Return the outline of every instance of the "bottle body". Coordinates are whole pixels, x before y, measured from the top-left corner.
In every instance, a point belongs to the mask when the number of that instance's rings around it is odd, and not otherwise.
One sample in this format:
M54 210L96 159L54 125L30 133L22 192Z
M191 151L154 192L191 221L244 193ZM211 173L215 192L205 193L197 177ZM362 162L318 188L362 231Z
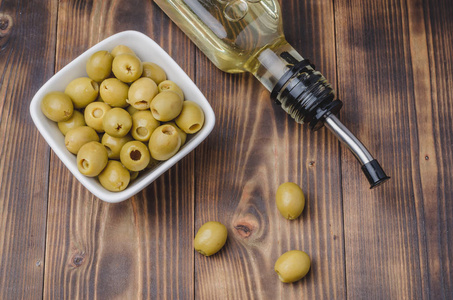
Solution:
M278 47L286 42L283 34L279 3L272 0L237 0L233 1L223 0L154 0L163 10L191 39L206 56L221 70L229 73L252 72L257 68L255 57L264 49Z

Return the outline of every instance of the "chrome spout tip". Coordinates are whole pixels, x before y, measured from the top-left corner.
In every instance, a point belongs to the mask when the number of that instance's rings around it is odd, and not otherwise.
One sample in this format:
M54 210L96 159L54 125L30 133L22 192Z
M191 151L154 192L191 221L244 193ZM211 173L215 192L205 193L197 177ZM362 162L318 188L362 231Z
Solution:
M386 175L386 174L376 159L373 160L367 163L362 166L362 170L368 180L370 184L370 189L373 189L390 179L390 177Z

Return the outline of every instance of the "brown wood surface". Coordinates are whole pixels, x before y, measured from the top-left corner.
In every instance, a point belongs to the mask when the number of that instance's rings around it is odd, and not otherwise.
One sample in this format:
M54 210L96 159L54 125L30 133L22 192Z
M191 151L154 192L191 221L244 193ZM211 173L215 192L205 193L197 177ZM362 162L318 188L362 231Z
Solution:
M341 119L380 161L392 180L371 192L353 155L324 129L316 132L297 124L270 100L269 94L251 74L223 74L209 61L151 0L76 0L1 0L0 5L0 22L8 15L10 24L0 23L0 299L385 299L453 299L453 180L449 169L453 164L453 7L449 0L372 0L282 0L283 24L287 40L316 66L331 82L345 105L340 114ZM174 58L195 82L213 106L217 119L213 132L199 147L139 194L119 204L107 204L94 197L77 181L49 148L34 126L29 113L29 104L36 91L56 72L92 45L111 35L129 29L140 31L151 37ZM308 276L295 284L281 284L273 270L274 261L289 249L301 249L309 254L313 262ZM193 251L193 236L199 227L208 220L222 221L228 228L229 238L224 250L207 259ZM286 181L298 182L306 194L307 205L300 219L290 222L280 216L273 202L278 184Z

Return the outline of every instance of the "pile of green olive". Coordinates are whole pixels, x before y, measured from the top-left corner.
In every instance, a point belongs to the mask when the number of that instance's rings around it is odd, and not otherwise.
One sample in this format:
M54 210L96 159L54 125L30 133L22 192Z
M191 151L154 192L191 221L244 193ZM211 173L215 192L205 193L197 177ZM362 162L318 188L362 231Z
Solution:
M183 91L175 82L168 80L165 71L157 64L150 62L142 62L133 50L124 45L118 45L111 51L99 51L90 56L86 64L87 77L80 77L71 81L63 91L50 92L44 96L41 103L41 110L48 119L58 123L58 127L65 137L65 145L68 151L77 155L77 167L82 174L89 177L97 177L102 186L110 191L122 191L138 176L140 172L153 167L160 161L167 160L177 153L186 140L188 134L194 134L200 130L204 123L204 112L196 102L185 100Z

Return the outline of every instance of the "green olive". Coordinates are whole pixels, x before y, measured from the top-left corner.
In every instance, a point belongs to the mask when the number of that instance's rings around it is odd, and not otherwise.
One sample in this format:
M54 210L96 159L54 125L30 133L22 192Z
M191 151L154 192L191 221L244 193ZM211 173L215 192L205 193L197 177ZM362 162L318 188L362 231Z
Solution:
M156 128L160 126L160 123L153 116L149 110L142 111L138 111L132 115L132 126L131 131L132 137L136 140L144 142L149 141L150 137L152 133Z
M127 102L129 86L125 83L115 78L107 78L101 83L99 92L101 97L103 101L113 107L127 107Z
M115 57L120 54L130 54L135 55L134 51L132 50L128 47L124 45L116 45L111 52L111 54L114 58Z
M120 153L120 158L121 162L128 170L133 171L140 171L146 168L150 161L150 154L148 149L145 144L139 141L130 141L123 146Z
M184 99L184 94L181 88L174 82L169 80L167 80L160 82L158 85L158 90L159 92L168 91L172 91L176 93L180 96L183 101Z
M285 283L289 283L297 281L303 278L308 272L310 268L311 263L310 258L305 252L298 250L292 250L285 253L279 257L275 264L274 269L278 275L280 280Z
M131 116L136 112L140 111L134 107L130 105L125 109L129 112L129 113Z
M185 132L189 134L193 134L199 131L202 127L204 123L204 113L202 109L196 102L190 101L184 101L182 110L178 117L175 119L175 123Z
M128 94L128 99L127 101L130 105L139 110L144 110L149 109L152 99L157 95L158 91L157 85L151 78L143 77L133 82L129 89Z
M165 91L156 95L152 100L150 105L150 109L154 118L157 120L164 122L172 120L178 116L181 112L183 105L183 101L176 92L169 91Z
M86 71L89 77L95 81L100 82L106 78L111 74L113 57L108 51L102 50L97 52L90 56L86 65Z
M61 92L50 92L43 97L41 104L41 109L44 115L49 119L55 122L59 122L68 120L72 116L73 112L73 104L70 98L65 94Z
M146 169L151 169L155 167L159 164L159 161L156 160L152 157L150 157L150 161L146 167Z
M123 146L128 142L133 140L133 138L129 135L123 136L125 137L115 137L108 135L110 134L105 133L102 137L101 142L105 147L107 151L109 160L110 159L114 159L119 160L120 158L120 153Z
M85 144L92 141L99 141L99 136L93 128L86 126L81 126L70 130L66 133L65 138L65 145L68 150L73 154L77 154L80 148Z
M132 182L134 180L139 176L140 172L136 171L130 171L130 182Z
M181 148L185 143L187 138L187 134L182 130L173 122L168 122L164 124L167 124L172 125L177 131L181 139Z
M303 192L301 188L296 184L291 182L287 182L280 185L277 190L276 197L276 204L278 209L282 216L289 220L293 220L299 217L303 210L305 205L305 197Z
M112 108L107 104L103 102L93 102L89 104L88 104L84 111L84 116L86 124L94 129L98 132L100 133L104 132L103 122L103 118L108 111Z
M65 89L65 93L70 97L73 103L75 108L79 109L84 108L90 103L96 100L98 96L99 88L98 83L91 79L87 77L81 77L73 80L67 85Z
M112 66L112 70L116 78L124 82L129 83L133 82L138 79L142 75L143 67L142 63L138 57L132 54L118 54L113 60Z
M218 222L211 221L202 225L198 231L195 237L194 242L194 246L195 250L201 254L206 256L210 256L218 252L225 245L227 238L228 233L226 227L222 223Z
M161 82L166 80L166 74L164 70L158 65L154 63L150 62L143 62L143 70L142 77L147 77L151 79L157 84L161 83Z
M119 162L111 159L103 170L99 175L98 178L102 186L108 190L114 192L123 191L128 185L131 179L129 171Z
M179 149L181 145L181 139L178 133L175 128L176 127L166 124L155 129L152 134L149 141L149 149L152 157L159 161L167 160L175 154L176 154Z
M64 121L58 122L58 126L63 135L66 135L69 130L82 126L86 125L84 117L82 113L76 110L74 110L72 115L68 120Z
M108 156L107 151L104 146L100 142L93 141L83 145L80 149L77 154L77 165L80 172L84 175L90 177L94 177L100 174L101 172L106 166L108 162Z
M106 112L103 118L103 125L105 132L112 136L117 137L122 137L128 134L132 126L132 119L129 113L125 110L121 108L113 108Z

